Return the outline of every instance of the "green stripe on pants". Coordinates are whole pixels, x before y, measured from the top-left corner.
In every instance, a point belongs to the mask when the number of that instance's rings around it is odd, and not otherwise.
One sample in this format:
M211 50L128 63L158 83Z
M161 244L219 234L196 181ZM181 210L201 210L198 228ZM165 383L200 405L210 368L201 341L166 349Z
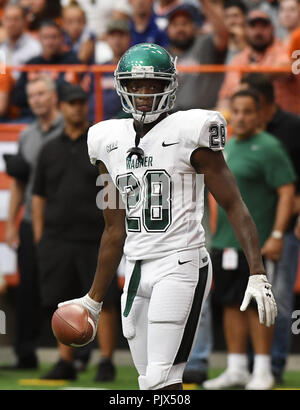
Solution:
M128 288L127 295L126 305L123 314L126 318L130 312L135 296L136 296L141 277L141 261L137 260L135 263L133 271L130 280Z

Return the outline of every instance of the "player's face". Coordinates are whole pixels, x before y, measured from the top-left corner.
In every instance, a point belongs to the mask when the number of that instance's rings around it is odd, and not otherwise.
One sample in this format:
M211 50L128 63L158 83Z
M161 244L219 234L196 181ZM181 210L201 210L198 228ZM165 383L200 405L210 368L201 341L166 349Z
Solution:
M127 90L129 93L140 94L152 94L163 93L166 83L163 81L152 79L132 79L127 82ZM153 104L154 96L139 96L135 98L135 105L137 110L140 111L147 112L153 110ZM158 97L155 105L158 105L160 99Z
M233 133L237 138L242 139L248 138L255 134L259 124L260 118L259 111L257 107L253 98L249 96L239 96L234 99L232 103L231 108L230 122L232 126Z

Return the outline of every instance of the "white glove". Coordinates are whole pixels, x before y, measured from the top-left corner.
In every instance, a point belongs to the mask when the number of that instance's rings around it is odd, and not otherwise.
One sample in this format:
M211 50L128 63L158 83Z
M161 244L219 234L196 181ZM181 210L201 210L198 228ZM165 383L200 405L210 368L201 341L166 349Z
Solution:
M94 323L91 323L93 328L93 335L89 342L90 342L94 339L97 332L97 326L100 313L102 308L103 302L97 302L90 298L91 297L87 294L83 297L79 298L59 303L58 306L59 307L69 304L75 303L80 305L86 308L92 316L94 320ZM89 320L92 322L91 318Z
M277 313L277 308L275 300L271 290L271 286L267 280L266 275L262 274L256 274L254 275L250 275L242 304L240 308L241 311L245 311L247 308L252 298L256 299L258 309L259 321L262 325L265 323L268 327L274 324Z

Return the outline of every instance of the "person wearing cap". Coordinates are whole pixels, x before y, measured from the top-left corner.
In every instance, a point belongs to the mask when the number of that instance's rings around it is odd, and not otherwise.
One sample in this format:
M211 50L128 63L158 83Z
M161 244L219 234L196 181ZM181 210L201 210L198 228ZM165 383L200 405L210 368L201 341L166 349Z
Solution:
M197 7L196 12L199 25L203 22L203 16L200 10L200 5L198 0L159 0L154 3L154 12L156 17L155 21L158 26L161 30L165 30L168 24L168 20L173 11L178 7L184 4L189 5L190 4Z
M246 21L246 37L247 47L233 58L228 67L240 66L273 67L290 66L287 47L274 35L274 25L271 17L265 10L255 9L248 13ZM275 90L276 103L284 110L298 114L300 113L299 92L300 84L297 83L295 76L288 75L284 73L275 75L270 73ZM226 74L224 81L219 93L217 108L224 113L229 109L230 99L234 92L238 90L241 75L238 71L230 70Z
M60 95L60 109L65 121L65 127L57 138L44 145L38 158L35 176L33 183L33 196L32 207L34 239L37 246L37 256L40 278L41 303L47 314L51 315L60 300L76 295L78 291L84 291L88 289L93 278L93 273L96 267L98 246L104 224L102 213L96 206L95 199L99 189L96 185L97 171L90 163L87 150L87 131L90 125L87 119L88 107L88 96L79 85L66 84L62 89ZM65 379L74 380L77 374L74 363L74 353L72 348L59 344L59 360L49 372L41 378L52 379Z
M196 8L191 5L183 4L172 11L169 16L167 32L170 42L168 50L175 58L176 55L178 65L220 64L224 64L226 56L229 33L224 23L223 12L218 6L203 0L201 2L203 12L213 28L213 32L208 34L199 34L199 14ZM215 73L181 73L179 76L179 86L175 102L174 111L197 108L211 109L215 106L219 89L223 80L223 74Z
M112 58L102 64L111 65L116 65L122 56L130 46L131 41L130 26L128 20L113 19L107 24L106 35L106 41L112 52ZM120 99L115 89L114 78L113 73L103 73L101 80L101 87L103 91L103 98L104 104L103 119L106 120L119 117L124 115L122 108Z

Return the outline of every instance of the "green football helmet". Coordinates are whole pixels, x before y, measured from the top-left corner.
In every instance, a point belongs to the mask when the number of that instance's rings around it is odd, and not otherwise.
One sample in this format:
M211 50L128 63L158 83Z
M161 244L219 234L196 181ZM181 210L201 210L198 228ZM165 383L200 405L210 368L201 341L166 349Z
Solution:
M165 49L155 44L145 43L140 43L127 50L120 60L114 74L115 78L115 84L116 90L120 97L123 109L127 113L131 113L135 119L139 121L143 118L143 122L147 123L155 121L162 113L170 111L174 105L176 90L178 86L177 78L176 61ZM137 94L128 92L126 86L126 80L133 79L149 79L164 80L166 84L163 92L155 94ZM151 111L143 112L136 109L135 98L140 96L149 97L153 97L152 107Z

